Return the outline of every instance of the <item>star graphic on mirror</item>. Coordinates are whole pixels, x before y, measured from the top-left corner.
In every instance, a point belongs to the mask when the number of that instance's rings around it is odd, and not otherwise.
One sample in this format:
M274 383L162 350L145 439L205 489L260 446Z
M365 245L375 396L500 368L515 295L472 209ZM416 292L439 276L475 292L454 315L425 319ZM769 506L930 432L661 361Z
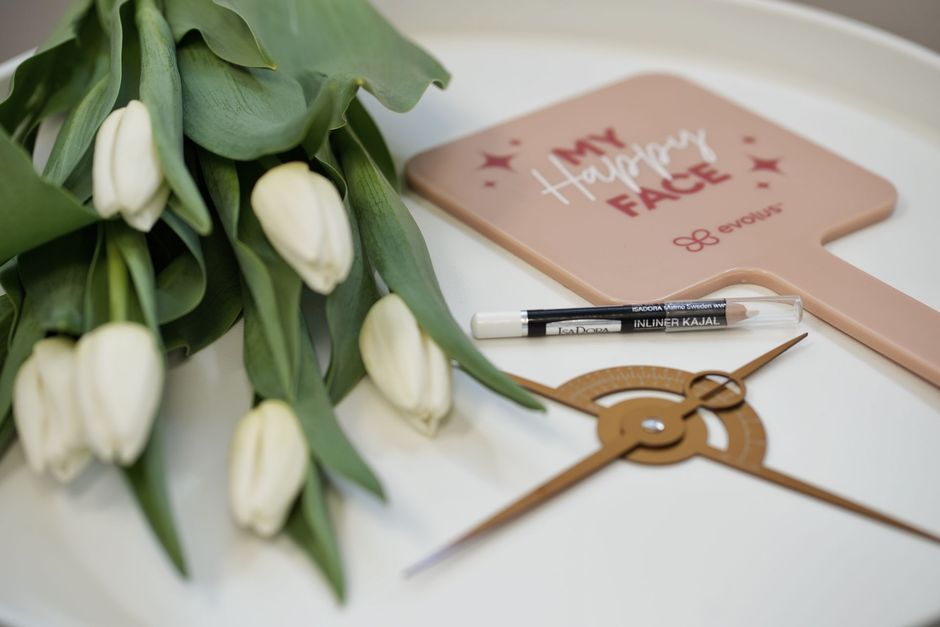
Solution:
M783 173L779 169L779 163L783 158L768 159L764 159L748 155L752 162L752 167L750 171L769 171L781 174Z
M485 159L484 163L477 169L499 168L514 172L515 172L509 162L516 156L515 154L499 155L490 154L484 151L483 155Z

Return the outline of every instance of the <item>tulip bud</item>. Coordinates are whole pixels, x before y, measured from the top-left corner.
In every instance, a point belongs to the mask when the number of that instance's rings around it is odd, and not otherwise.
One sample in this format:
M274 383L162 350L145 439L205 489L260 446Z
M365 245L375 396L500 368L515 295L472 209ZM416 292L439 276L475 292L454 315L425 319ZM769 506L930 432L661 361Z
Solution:
M360 352L367 372L383 395L398 408L414 427L426 435L433 436L436 432L440 422L449 411L452 403L452 383L450 362L442 350L419 326L414 316L402 299L397 294L389 294L374 304L365 318L359 337Z
M232 442L230 456L230 503L237 524L269 538L282 528L292 504L304 484L308 466L308 449L299 421L289 404L279 400L265 400L249 412L237 425Z
M48 470L60 481L69 482L80 473L90 459L81 421L74 399L75 345L71 340L61 337L42 339L34 345L31 356L26 359L18 371L14 384L13 410L18 434L29 465L37 472Z
M252 207L268 239L280 255L298 274L309 288L322 294L328 294L348 276L353 260L353 246L349 222L341 197L333 184L325 177L308 169L307 165L301 162L291 162L268 170L256 183L251 196Z
M153 136L149 112L142 102L132 99L125 108L114 110L101 125L96 136L92 171L93 185L93 205L101 217L108 218L120 213L129 225L140 231L149 231L164 210L170 191L165 181Z
M81 337L77 347L75 391L88 443L98 458L105 461L129 465L136 461L147 441L159 404L163 385L164 369L162 354L151 332L143 325L131 322L110 322Z

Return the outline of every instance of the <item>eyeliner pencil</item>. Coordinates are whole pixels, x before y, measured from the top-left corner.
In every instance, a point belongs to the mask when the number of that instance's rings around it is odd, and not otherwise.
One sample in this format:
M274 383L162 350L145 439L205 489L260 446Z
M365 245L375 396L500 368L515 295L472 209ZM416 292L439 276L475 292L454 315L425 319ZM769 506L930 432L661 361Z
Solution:
M622 333L660 331L664 332L753 327L799 323L802 317L802 303L799 296L772 296L668 301L652 303L596 307L521 310L502 312L483 312L475 314L471 320L472 335L478 339Z

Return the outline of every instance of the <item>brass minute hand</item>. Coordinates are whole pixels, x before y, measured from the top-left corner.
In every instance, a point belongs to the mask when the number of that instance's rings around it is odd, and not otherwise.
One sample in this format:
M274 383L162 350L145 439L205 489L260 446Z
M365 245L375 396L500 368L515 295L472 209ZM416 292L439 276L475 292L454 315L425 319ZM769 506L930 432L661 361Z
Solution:
M555 389L518 377L514 377L519 383L535 392L596 415L602 423L613 423L614 438L603 440L600 449L531 491L519 499L475 526L442 548L405 570L405 576L411 576L431 566L468 543L514 520L640 446L655 447L669 446L682 439L684 432L684 419L700 407L719 409L743 402L744 384L740 381L807 336L803 334L771 350L732 372L712 371L699 373L690 380L686 392L686 398L653 416L648 416L644 411L623 413L592 404L588 405L570 402ZM725 395L721 393L730 382L735 382L740 390ZM706 378L714 374L726 379L722 382L716 382Z
M798 492L821 500L921 537L936 543L940 543L940 536L917 528L881 513L864 505L859 504L808 483L758 464L744 464L729 458L723 451L707 446L697 452L702 456L732 468L763 479Z
M637 447L640 443L636 437L627 436L617 443L610 443L534 489L508 506L478 524L445 546L405 570L405 576L411 576L431 566L473 540L515 519L568 488L578 483Z
M601 412L599 420L613 422L616 437L603 441L602 448L534 489L508 506L478 524L445 546L419 562L406 569L405 576L411 576L432 565L473 540L506 524L581 481L640 446L661 447L673 444L684 436L684 418L707 402L701 397L690 397L661 412L655 418L642 413L623 414L616 412ZM722 388L725 384L717 384L702 396L710 396ZM655 425L648 425L648 420L655 420Z

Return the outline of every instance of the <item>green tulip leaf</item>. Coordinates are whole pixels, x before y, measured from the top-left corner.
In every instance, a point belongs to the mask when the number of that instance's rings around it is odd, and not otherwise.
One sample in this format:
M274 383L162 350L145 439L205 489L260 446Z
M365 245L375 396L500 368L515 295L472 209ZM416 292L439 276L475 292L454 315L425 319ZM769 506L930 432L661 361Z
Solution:
M0 370L5 362L8 353L10 332L12 332L16 311L13 300L4 293L0 298ZM14 421L10 419L8 411L6 416L0 418L0 461L15 439L16 432Z
M308 158L315 170L329 178L337 189L341 197L345 197L347 193L347 188L344 174L339 163L332 150L327 136L319 140L319 145L314 146L307 142L317 139L309 135L304 141L303 146Z
M141 320L134 314L127 317L132 320L142 322L152 330L156 338L160 339L157 309L157 301L154 271L145 236L119 220L105 223L105 232L108 244L108 255L117 250L129 274L134 288L135 298L129 300L132 305L139 308ZM114 287L112 284L111 289L113 294Z
M301 365L298 391L294 407L314 456L328 469L354 482L381 499L385 499L384 492L379 480L348 439L337 421L332 404L321 375L313 343L299 310L296 314L297 325L301 327Z
M388 108L401 112L412 109L430 83L444 87L449 80L449 74L432 56L405 38L364 0L269 0L263 3L252 0L216 0L216 4L229 7L238 12L277 62L279 69L298 78L308 72L318 72L348 85L363 86Z
M250 293L250 288L245 284L243 299L244 329L244 338L243 359L247 375L258 396L265 398L277 398L292 402L295 398L299 373L297 369L291 370L287 359L272 348L269 338L273 335L261 312L265 307L259 307ZM290 331L297 331L291 327Z
M238 171L232 162L203 152L201 158L205 181L240 267L245 288L244 308L245 326L244 362L248 375L258 395L264 398L278 398L292 404L302 425L312 453L329 469L348 478L382 498L382 490L379 481L348 440L337 422L321 375L312 344L300 313L301 280L281 258L267 240L248 200L247 188L240 185ZM245 173L246 181L255 178L249 173Z
M338 404L366 374L359 348L359 334L366 315L374 302L378 300L379 294L373 275L372 269L362 251L358 226L355 216L346 204L353 238L354 259L349 275L326 299L326 317L331 343L331 356L326 378L326 383L332 403Z
M5 293L0 296L0 367L1 369L8 352L11 333L13 329L16 317L16 305L11 297Z
M201 235L207 234L211 227L211 219L200 193L187 168L183 152L183 117L180 75L177 67L176 46L169 26L153 0L137 0L136 22L140 37L141 53L141 67L140 98L150 113L153 135L163 172L170 187L180 202L176 210L179 216Z
M151 528L177 571L185 578L189 575L182 546L175 526L167 489L163 459L160 424L159 417L155 422L147 445L138 460L132 465L124 469L124 473L141 508Z
M84 292L84 332L90 331L110 320L110 295L108 275L107 250L104 223L100 223L97 227L97 240L92 258L88 269Z
M73 0L60 17L50 34L37 50L37 52L43 52L57 47L72 40L76 37L79 24L83 17L87 15L92 4L92 0Z
M70 70L52 90L38 116L40 120L52 115L71 111L86 96L89 84L94 84L109 71L110 59L110 43L92 12L88 12L78 21L79 30L76 41L77 47L68 60L61 60L62 65Z
M90 5L90 0L80 0L69 7L60 19L53 32L31 57L22 62L17 68L12 79L10 93L0 105L0 125L12 136L17 139L25 137L41 119L43 112L47 113L47 105L59 90L71 83L71 77L75 70L75 63L79 57L78 32ZM53 113L56 108L51 106Z
M115 3L122 0L95 0L95 12L97 13L100 24L105 33L109 35L111 34L111 24L110 17Z
M179 51L185 131L186 135L199 145L218 155L237 160L252 160L264 155L279 153L294 147L310 134L324 139L329 129L342 124L342 113L355 90L355 85L327 79L321 75L308 74L300 81L283 72L241 67L227 63L211 52L203 42L193 41L182 46Z
M94 152L90 146L98 128L110 112L117 97L119 87L115 84L111 74L99 78L67 118L58 136L44 168L43 175L47 180L57 185L64 185L86 155Z
M238 263L245 289L244 303L245 325L245 365L255 390L264 398L280 398L289 402L294 400L300 362L300 339L296 317L300 307L301 280L271 246L250 206L248 191L241 188L238 171L232 162L202 151L200 160L206 185Z
M23 306L23 300L26 296L16 263L11 261L0 269L0 284L6 292L0 296L0 373L10 353L10 347L13 342L13 335L16 330L16 323Z
M494 391L528 408L544 409L541 403L489 362L475 347L451 315L436 279L427 248L420 231L398 194L350 131L344 127L333 134L336 151L345 172L349 187L349 199L357 217L363 245L367 255L387 285L405 301L421 326L449 356L457 361L466 372Z
M30 356L34 344L44 337L44 332L39 323L39 318L28 294L23 301L16 325L0 375L0 426L10 418L14 380L23 362Z
M109 71L98 78L68 116L56 140L44 170L44 176L48 181L60 185L64 183L89 151L98 129L114 107L122 90L122 82L128 82L125 71L132 75L137 71L134 67L135 54L125 54L124 47L132 48L136 46L130 15L131 5L125 0L119 0L114 3L111 14L112 35L110 41L110 52Z
M352 130L373 161L396 191L401 192L400 180L396 172L394 160L380 130L368 112L362 104L359 98L355 98L350 102L346 112L346 119Z
M16 435L15 422L8 416L0 419L0 459L1 461L7 451L16 439Z
M214 54L228 62L238 66L272 68L276 65L252 32L249 26L239 14L230 8L222 6L210 0L164 0L165 16L178 43L189 31L198 30L208 46Z
M42 338L43 334L30 299L27 298L16 264L10 263L5 265L0 273L0 282L6 293L5 301L9 303L11 310L9 324L2 341L5 347L5 353L0 372L0 431L6 430L13 434L11 407L12 403L12 391L15 377L21 365L30 356L34 342Z
M6 131L0 129L0 187L0 264L16 255L97 220L97 215L91 210L83 206L69 193L39 177L26 153L12 141Z
M194 310L204 298L207 282L206 265L199 236L173 212L165 212L162 218L168 229L184 246L156 275L156 301L158 318L161 325L180 318ZM177 202L175 198L171 198L170 202L173 207Z
M311 464L301 497L289 517L285 527L287 534L304 550L325 576L339 601L344 602L346 593L344 572L337 537L330 519L326 499L327 480L323 472L315 464Z
M230 329L242 311L242 290L237 262L221 226L217 225L208 236L200 240L204 256L206 284L202 299L195 309L184 316L164 325L161 330L167 350L183 349L186 355L191 355L208 346Z
M84 304L87 275L97 241L97 228L87 227L58 238L22 254L18 258L19 273L24 287L34 304L39 325L45 332L55 332L78 336L84 331Z
M92 166L93 166L93 150L87 150L85 154L75 167L72 172L63 184L64 189L72 194L77 201L82 204L87 204L92 197L93 191Z
M2 340L5 346L9 347L12 340L16 325L22 312L22 308L25 297L25 290L19 273L18 260L12 260L4 264L0 270L0 285L4 290L4 295L9 304L12 308L12 315L11 326L7 335Z

